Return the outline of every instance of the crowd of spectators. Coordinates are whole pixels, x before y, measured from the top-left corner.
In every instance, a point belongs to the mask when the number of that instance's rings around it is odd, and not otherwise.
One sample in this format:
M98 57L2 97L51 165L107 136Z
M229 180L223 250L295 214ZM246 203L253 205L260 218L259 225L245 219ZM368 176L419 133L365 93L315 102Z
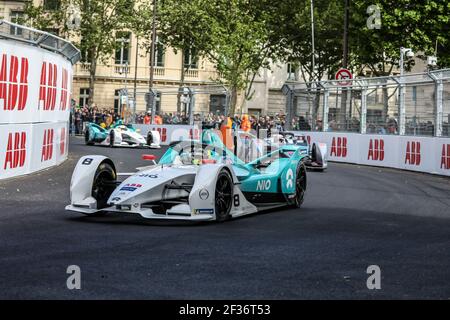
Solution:
M264 129L275 129L281 131L285 129L286 115L279 113L264 116L252 115L236 115L229 119L223 115L210 112L208 113L197 113L193 115L195 123L201 122L204 126L219 129L222 124L226 121L231 121L233 129L257 130ZM71 114L71 120L74 125L75 134L82 134L83 127L83 123L88 122L93 122L103 126L107 127L119 120L125 120L112 108L103 108L95 106L91 107L76 107ZM166 112L156 114L154 118L154 124L189 124L189 117L183 112ZM308 131L322 131L323 127L322 120L319 119L313 122L303 116L294 116L291 121L291 130ZM390 118L384 123L379 124L367 123L367 133L382 134L394 134L398 133L398 127L397 122L394 118ZM360 123L358 118L351 118L346 123L342 124L333 119L328 122L328 131L335 131L360 132ZM134 119L131 119L132 115L128 115L127 121L138 124L151 124L152 117L150 112L139 112L134 115Z

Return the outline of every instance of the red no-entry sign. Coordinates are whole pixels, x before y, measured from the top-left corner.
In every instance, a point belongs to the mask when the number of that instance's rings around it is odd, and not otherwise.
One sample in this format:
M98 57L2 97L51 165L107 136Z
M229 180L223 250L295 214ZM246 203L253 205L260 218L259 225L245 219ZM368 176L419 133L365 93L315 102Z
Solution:
M340 69L339 69L335 76L335 79L338 80L338 85L345 86L350 85L351 83L351 81L347 81L353 79L353 75L352 74L348 69L342 68Z

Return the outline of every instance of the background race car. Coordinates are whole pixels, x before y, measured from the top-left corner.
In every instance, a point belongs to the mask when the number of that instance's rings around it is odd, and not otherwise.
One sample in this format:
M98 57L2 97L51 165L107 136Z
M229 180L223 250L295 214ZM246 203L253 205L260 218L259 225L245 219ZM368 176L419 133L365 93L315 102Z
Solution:
M284 146L252 162L246 164L225 147L213 131L207 130L203 132L201 141L185 141L173 143L157 164L141 168L123 181L118 181L114 163L108 158L96 155L82 157L75 168L71 183L71 204L65 209L88 214L111 212L134 213L146 218L196 220L211 220L222 221L229 218L254 213L261 210L283 206L300 207L303 202L307 183L306 170L303 160L305 156ZM154 161L155 157L147 154L146 159Z
M88 123L85 130L85 144L90 145L99 144L113 147L117 146L134 147L141 146L139 147L160 148L160 135L158 131L149 131L145 139L132 124L124 124L119 121L116 125L112 125L108 130L94 123Z
M304 135L296 134L292 132L277 132L271 133L269 137L263 138L259 138L250 132L242 131L237 131L235 135L235 154L246 162L249 162L261 157L266 154L283 146L287 147L285 149L295 150L298 149L301 154L306 156L304 159L305 164L308 169L323 170L327 169L327 147L325 143L313 143L311 146ZM290 149L286 146L291 146Z

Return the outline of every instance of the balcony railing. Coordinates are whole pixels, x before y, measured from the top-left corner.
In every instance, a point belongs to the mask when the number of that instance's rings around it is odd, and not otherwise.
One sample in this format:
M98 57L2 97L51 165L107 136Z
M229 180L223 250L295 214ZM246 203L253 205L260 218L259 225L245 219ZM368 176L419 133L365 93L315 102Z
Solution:
M188 78L198 78L199 74L199 70L197 69L189 69L185 72L185 76Z
M66 40L46 32L34 29L0 19L0 38L9 39L27 43L62 55L74 64L80 60L81 56L80 52L73 44Z

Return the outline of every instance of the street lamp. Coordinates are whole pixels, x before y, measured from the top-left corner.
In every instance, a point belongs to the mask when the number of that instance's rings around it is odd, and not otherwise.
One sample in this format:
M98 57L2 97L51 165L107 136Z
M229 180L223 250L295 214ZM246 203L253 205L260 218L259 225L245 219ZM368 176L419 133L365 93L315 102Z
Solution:
M407 48L401 47L400 50L400 75L403 76L404 72L404 60L405 54L407 58L411 58L414 57L414 53L412 49L411 48Z

